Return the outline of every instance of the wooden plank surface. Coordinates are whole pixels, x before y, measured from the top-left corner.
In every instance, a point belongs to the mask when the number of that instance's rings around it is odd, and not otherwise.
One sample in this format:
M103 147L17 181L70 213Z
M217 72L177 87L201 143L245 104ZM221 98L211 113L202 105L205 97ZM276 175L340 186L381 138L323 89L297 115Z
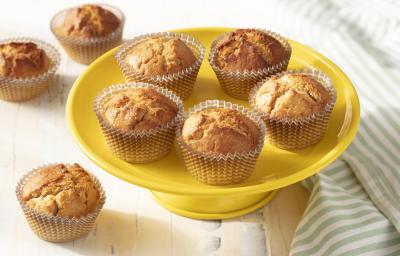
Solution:
M306 207L309 195L308 192L299 182L281 190L275 199L263 209L263 213L266 236L269 240L267 245L273 255L288 255L290 249L290 245L293 238L294 232Z

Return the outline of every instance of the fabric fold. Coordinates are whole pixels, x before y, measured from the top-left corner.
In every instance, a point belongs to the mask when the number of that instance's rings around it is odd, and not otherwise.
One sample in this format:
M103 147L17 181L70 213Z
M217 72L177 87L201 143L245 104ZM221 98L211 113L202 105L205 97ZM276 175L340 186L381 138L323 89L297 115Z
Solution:
M273 1L273 11L267 17L269 23L274 25L273 29L285 34L291 38L309 45L319 51L337 64L352 81L359 95L362 113L358 134L346 152L328 168L303 182L306 188L310 190L311 194L308 206L296 231L290 255L400 255L400 87L400 68L398 44L400 40L400 6L398 2L390 0L377 1L345 0L338 1L330 0L316 1L296 0Z

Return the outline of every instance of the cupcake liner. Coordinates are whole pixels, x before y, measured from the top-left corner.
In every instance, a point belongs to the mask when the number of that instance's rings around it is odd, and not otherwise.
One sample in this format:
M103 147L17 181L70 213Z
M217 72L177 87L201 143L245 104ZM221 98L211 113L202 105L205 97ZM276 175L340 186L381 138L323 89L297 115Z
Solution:
M183 104L180 98L170 91L152 84L130 82L128 83L114 85L105 89L96 97L94 107L98 119L107 143L114 155L121 159L131 163L146 163L155 161L165 156L172 148L175 137L175 128L182 116L183 112ZM119 128L113 127L103 118L101 111L103 103L118 92L133 88L151 88L162 94L174 102L178 108L178 113L171 121L159 127L145 131L126 131Z
M48 215L43 213L38 212L27 206L25 202L22 198L23 189L27 181L41 169L55 164L49 164L34 169L23 176L18 183L16 190L16 195L23 212L28 223L33 232L41 239L52 242L65 242L77 239L85 235L93 228L95 221L105 202L106 197L103 189L98 179L92 174L88 172L98 189L99 190L100 198L97 208L87 215L78 218L74 217L72 218Z
M287 40L283 37L276 33L268 30L260 29L256 29L278 40L282 45L285 49L288 57L279 63L280 64L273 65L267 68L255 70L231 71L226 71L221 69L217 66L215 62L216 54L216 47L219 41L231 32L226 33L221 35L214 40L211 45L211 49L209 55L209 62L217 77L224 91L229 95L233 97L238 99L247 100L249 95L250 90L260 81L271 75L278 73L287 69L291 54L291 47Z
M113 6L105 4L100 4L101 7L110 11L117 16L120 21L119 27L114 31L106 36L90 38L82 38L70 36L66 36L59 32L59 28L62 24L65 17L66 12L72 8L65 9L57 13L52 19L50 25L51 30L54 35L67 53L70 58L79 63L84 64L89 64L97 58L109 50L116 47L122 43L122 36L125 20L125 16L121 10Z
M139 36L125 43L117 52L115 56L119 66L126 80L131 81L144 82L158 85L170 90L183 99L188 98L192 93L196 78L205 54L205 49L203 45L192 37L187 35L169 32L162 32L158 33L152 33ZM134 46L139 42L146 39L159 36L168 37L179 37L193 52L197 59L193 65L179 72L173 74L165 75L146 76L136 72L127 65L125 61L125 57Z
M266 125L267 136L270 143L282 149L300 149L314 144L320 141L324 135L329 121L330 115L334 107L336 100L336 91L329 77L320 71L315 69L301 69L297 70L291 70L274 75L271 78L280 77L286 74L304 74L312 76L328 90L330 98L324 109L320 112L307 117L299 118L281 118L271 117L260 112L260 114ZM258 112L256 107L255 100L256 93L266 80L271 79L267 78L256 85L250 93L249 102L252 108Z
M225 185L238 183L246 179L250 176L254 169L256 162L264 144L265 131L265 127L264 123L258 115L254 112L249 110L242 106L221 100L209 100L198 104L189 109L184 118L176 130L177 138L185 165L188 171L194 178L203 183L211 185ZM256 123L260 131L259 142L256 148L252 151L241 153L234 153L222 154L199 152L191 148L183 139L181 135L181 130L187 117L208 108L223 108L236 110L249 118Z
M57 49L53 46L40 40L35 39L31 38L12 38L0 41L0 44L3 44L13 42L31 42L37 44L39 48L45 51L51 63L47 71L41 74L35 76L23 78L4 77L0 76L0 99L3 100L16 102L25 101L33 98L39 95L47 89L51 85L55 82L56 72L59 66L60 62L60 55Z

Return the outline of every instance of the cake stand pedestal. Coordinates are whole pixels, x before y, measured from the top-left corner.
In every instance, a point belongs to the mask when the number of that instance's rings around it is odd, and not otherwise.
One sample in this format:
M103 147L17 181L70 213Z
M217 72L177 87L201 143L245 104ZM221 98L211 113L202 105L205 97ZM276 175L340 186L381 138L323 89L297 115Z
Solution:
M175 213L186 217L198 219L225 219L240 216L251 212L265 205L272 200L278 191L278 190L268 191L268 192L246 195L201 196L192 195L192 196L172 194L154 191L150 191L154 200L165 208Z

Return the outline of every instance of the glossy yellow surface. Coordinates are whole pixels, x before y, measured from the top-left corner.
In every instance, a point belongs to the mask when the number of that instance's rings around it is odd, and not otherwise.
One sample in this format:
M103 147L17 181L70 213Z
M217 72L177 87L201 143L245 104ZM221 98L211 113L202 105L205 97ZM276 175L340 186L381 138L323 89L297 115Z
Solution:
M227 217L229 212L235 211L236 215L231 213L228 217L240 215L254 209L246 203L241 202L241 196L253 196L254 205L260 205L254 202L269 198L266 192L286 186L304 179L319 171L337 158L347 147L351 142L356 133L360 119L360 108L357 94L350 81L342 71L332 62L312 49L294 41L290 41L293 52L288 69L311 67L318 68L330 76L337 90L337 101L330 120L326 135L320 143L302 150L292 151L282 150L272 146L267 143L262 151L254 172L249 179L242 183L229 186L211 186L198 183L186 172L182 161L177 154L177 145L165 159L149 164L130 164L113 156L107 147L93 109L93 100L100 90L113 84L124 82L123 77L114 58L115 49L108 52L91 64L76 81L69 95L67 105L67 117L70 130L76 142L86 155L103 169L116 176L133 184L163 193L154 194L159 202L175 212L189 217L208 218L220 218ZM201 101L209 99L222 99L248 106L246 101L236 100L226 95L222 90L206 58L200 70L193 95L184 103L187 108ZM220 34L231 29L227 28L196 28L175 30L192 35L204 44L208 50L212 40ZM225 204L221 196L236 196L237 207L221 207ZM176 194L184 196L192 196L183 200L177 199ZM205 212L197 209L199 202L203 205ZM252 201L248 198L243 197L242 201ZM204 198L208 198L209 203L205 203ZM168 198L168 193L173 194ZM195 200L194 196L201 201Z
M152 195L155 201L164 207L173 212L186 217L198 219L224 219L231 218L243 215L253 211L263 206L273 199L278 190L270 191L256 194L244 195L242 196L234 195L203 196L190 195L192 196L181 195L152 191Z

